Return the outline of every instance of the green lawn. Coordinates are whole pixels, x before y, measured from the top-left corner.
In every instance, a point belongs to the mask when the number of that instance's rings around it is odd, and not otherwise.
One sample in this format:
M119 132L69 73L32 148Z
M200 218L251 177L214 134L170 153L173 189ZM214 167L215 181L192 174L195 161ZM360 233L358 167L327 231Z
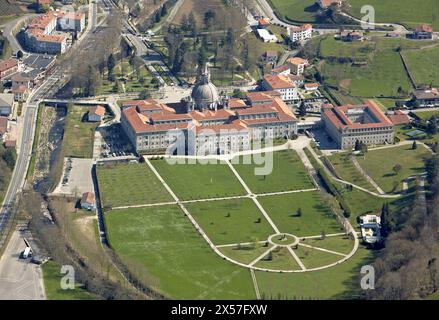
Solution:
M196 231L188 219L176 205L112 211L105 216L110 244L130 270L134 274L146 285L174 299L255 299L255 294L249 271L225 261L212 251L206 242Z
M417 85L431 85L435 87L439 86L439 80L437 76L439 72L439 47L432 48L421 50L407 50L403 52L407 65L414 77Z
M411 148L411 144L397 147L368 151L365 156L358 156L357 159L360 164L363 168L386 193L400 192L402 188L402 181L406 178L413 175L425 172L425 165L424 160L431 157L431 153L422 145L419 145L417 149L413 150ZM397 174L393 171L393 167L397 164L401 165L401 170Z
M266 299L331 299L340 298L352 299L356 298L349 293L353 289L358 289L359 283L359 278L361 277L360 270L362 266L371 263L372 253L366 249L360 248L352 258L345 262L335 267L312 272L298 273L283 273L283 274L263 272L256 272L256 276L262 297Z
M346 43L335 40L327 35L322 38L317 38L314 42L320 41L320 55L323 60L318 67L325 78L325 83L339 87L345 95L363 98L369 98L388 99L388 101L392 101L396 99L407 99L411 90L410 86L409 79L398 51L402 51L404 54L413 50L417 51L420 57L424 55L417 49L435 43L431 41L415 41L402 38L396 39L377 37L371 36L371 41ZM357 66L351 63L354 61L361 61L368 63L362 66ZM433 66L438 62L434 61Z
M230 258L234 259L236 261L243 263L248 264L260 256L269 249L272 245L268 243L266 245L262 244L250 245L242 245L238 247L237 246L227 247L222 247L218 248L221 252Z
M439 111L437 110L433 111L420 111L415 113L417 116L424 120L427 120L431 118L432 117L439 117Z
M299 247L293 250L308 270L311 269L320 267L328 265L336 262L344 258L342 256L338 255L302 246L297 246Z
M92 158L93 154L94 134L98 124L94 122L87 122L87 114L91 107L74 106L69 109L66 117L66 121L64 130L63 149L65 156L83 158Z
M244 195L245 191L228 166L223 161L216 164L203 164L199 163L193 164L170 164L163 160L152 160L151 162L179 199L186 200L223 197L230 196Z
M261 159L266 163L261 165L257 164L258 159L248 159L245 157L234 158L232 162L239 174L244 180L253 193L257 194L304 189L309 189L314 187L308 175L307 171L295 150L285 150L272 153L268 153L262 154ZM258 168L264 168L264 164L270 173L263 175L256 175Z
M362 5L370 5L374 7L376 16L376 22L401 23L410 27L414 27L421 23L426 23L433 24L433 28L439 29L439 8L436 0L424 0L420 1L404 0L348 0L352 7L352 12L356 17L360 18L365 15L360 12Z
M295 260L287 248L281 247L277 247L270 252L272 252L271 256L271 260L266 259L262 259L255 264L255 266L261 268L265 268L277 270L300 270L300 267Z
M274 231L252 200L247 198L237 199L203 202L185 204L185 206L194 217L215 245L229 244L267 240L269 236L275 233Z
M371 191L376 192L376 190L364 177L357 169L354 165L351 159L351 154L348 152L344 152L340 153L336 153L332 155L328 158L331 163L337 174L341 179L349 182L364 188Z
M270 216L273 221L280 231L286 233L290 233L299 237L320 235L323 230L326 234L343 232L342 227L338 224L329 207L324 201L319 192L305 192L301 193L295 193L280 195L259 197L258 200ZM302 214L299 218L296 214L300 207Z
M280 17L295 21L311 22L315 22L315 15L319 8L315 0L270 0L276 12Z
M351 252L353 248L354 242L349 236L336 236L332 237L326 237L323 239L317 238L319 239L306 239L301 241L301 243L337 252L347 254Z
M138 205L173 201L172 197L159 181L154 174L146 164L116 164L118 165L101 166L97 166L97 174L103 207L114 207L132 205Z
M95 298L92 295L80 287L76 283L76 288L72 290L67 290L61 289L60 285L62 278L65 274L60 273L61 268L58 264L52 261L48 261L42 267L44 284L47 300L91 300Z

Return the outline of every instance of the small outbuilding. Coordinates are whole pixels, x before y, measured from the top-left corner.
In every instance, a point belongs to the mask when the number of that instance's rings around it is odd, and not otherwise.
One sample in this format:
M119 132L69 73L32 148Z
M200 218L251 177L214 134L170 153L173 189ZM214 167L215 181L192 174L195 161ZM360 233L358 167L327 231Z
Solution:
M98 122L102 121L105 114L105 107L99 105L91 108L88 114L88 121L91 122Z
M96 204L95 197L94 193L90 192L85 192L82 197L80 202L81 208L87 210L91 211L96 209Z

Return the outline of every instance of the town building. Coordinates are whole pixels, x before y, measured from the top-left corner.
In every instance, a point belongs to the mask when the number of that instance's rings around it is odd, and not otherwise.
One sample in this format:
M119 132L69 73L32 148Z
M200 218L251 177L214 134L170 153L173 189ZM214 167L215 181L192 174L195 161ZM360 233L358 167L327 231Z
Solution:
M10 93L0 93L0 116L9 116L12 112L12 110L14 102L14 95Z
M297 26L292 26L288 28L288 34L292 42L300 42L305 41L312 38L312 32L313 28L311 24L303 24L305 25Z
M11 58L10 59L2 60L0 60L0 81L9 76L17 72L19 68L19 63L17 59Z
M272 42L277 42L278 40L276 36L277 35L272 34L269 30L265 29L256 29L257 36L262 40L267 43Z
M53 33L58 29L64 31L69 31L82 32L85 27L85 15L81 13L54 11L50 11L31 20L25 31L25 35L24 38L26 47L31 51L39 53L56 54L65 52L67 45L67 35Z
M305 83L304 85L304 89L307 91L314 91L318 90L319 86L320 86L319 83Z
M343 0L318 0L317 3L322 9L326 9L333 5L337 6L341 6L343 4Z
M403 125L410 124L410 119L407 114L406 114L400 110L397 110L393 111L387 111L386 115L389 119L395 126L398 125Z
M85 192L82 196L82 197L80 201L81 208L89 211L96 210L96 204L95 197L94 193L90 192Z
M297 133L297 120L284 101L280 98L279 92L249 92L246 100L234 98L226 101L220 109L187 110L188 112L180 113L168 105L161 104L151 99L125 102L122 108L121 123L124 131L138 153L175 153L175 149L190 154L208 153L223 154L241 150L246 150L250 148L252 139L262 139L284 137L291 137Z
M415 90L413 94L413 98L419 105L419 107L434 107L439 106L439 89L435 88L428 88L430 89L419 90Z
M27 100L31 87L32 82L30 78L22 75L23 74L16 74L11 77L12 86L11 87L11 92L12 92L14 96L14 100L18 102L23 102Z
M275 67L270 70L270 74L275 75L290 75L291 73L291 69L289 65L285 64L286 65L280 65L282 66Z
M268 91L276 91L280 93L282 100L289 102L296 102L299 98L298 91L298 87L290 77L285 75L266 75L263 79L262 87Z
M291 73L295 75L301 75L304 73L305 69L305 68L309 66L309 64L308 60L298 57L292 57L294 58L290 58L287 60L287 64L289 65Z
M338 145L342 149L350 149L354 147L357 141L359 141L367 145L372 145L389 144L394 142L394 125L373 101L369 101L364 105L360 105L354 106L350 105L334 107L330 104L322 106L322 120L326 131Z
M430 25L426 24L421 24L421 25L414 29L412 36L415 39L432 39L433 37L433 29Z
M88 113L88 121L91 122L100 122L103 120L105 113L105 107L100 105L99 105L91 108Z

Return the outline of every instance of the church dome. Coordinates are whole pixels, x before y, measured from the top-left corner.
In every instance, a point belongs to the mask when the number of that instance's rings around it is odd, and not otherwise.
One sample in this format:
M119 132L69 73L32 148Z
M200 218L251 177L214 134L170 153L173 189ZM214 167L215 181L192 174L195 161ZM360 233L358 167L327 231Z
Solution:
M198 78L196 84L193 89L191 96L197 108L204 109L208 108L212 109L216 107L220 101L220 97L218 91L218 90L214 84L210 82L210 75L207 66L205 70Z

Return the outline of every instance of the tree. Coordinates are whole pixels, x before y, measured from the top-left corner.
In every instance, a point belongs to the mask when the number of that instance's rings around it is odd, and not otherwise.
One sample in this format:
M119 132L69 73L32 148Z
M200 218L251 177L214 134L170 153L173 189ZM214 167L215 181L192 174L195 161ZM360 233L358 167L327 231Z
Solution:
M304 100L303 99L299 107L299 116L303 117L304 116L306 115L306 105Z
M392 169L396 175L398 175L402 168L403 167L399 164L395 164L395 165Z
M299 207L296 213L296 216L299 217L303 216L302 215L302 209L300 208Z
M437 133L438 133L437 118L435 117L433 117L429 119L427 127L427 133L431 134L429 135L433 135Z
M116 63L116 62L115 58L113 54L110 54L107 60L108 78L109 81L113 81L113 73Z
M412 148L412 150L416 150L417 149L417 145L416 141L413 141Z
M355 142L355 151L360 151L361 149L361 142L357 139Z
M151 98L151 94L148 90L144 89L146 90L142 90L139 95L139 97L142 101L143 100Z
M17 58L19 59L23 58L23 54L24 55L22 51L23 50L18 50L17 54Z
M389 204L387 202L383 204L381 211L381 234L385 239L395 227L395 223L391 215Z

